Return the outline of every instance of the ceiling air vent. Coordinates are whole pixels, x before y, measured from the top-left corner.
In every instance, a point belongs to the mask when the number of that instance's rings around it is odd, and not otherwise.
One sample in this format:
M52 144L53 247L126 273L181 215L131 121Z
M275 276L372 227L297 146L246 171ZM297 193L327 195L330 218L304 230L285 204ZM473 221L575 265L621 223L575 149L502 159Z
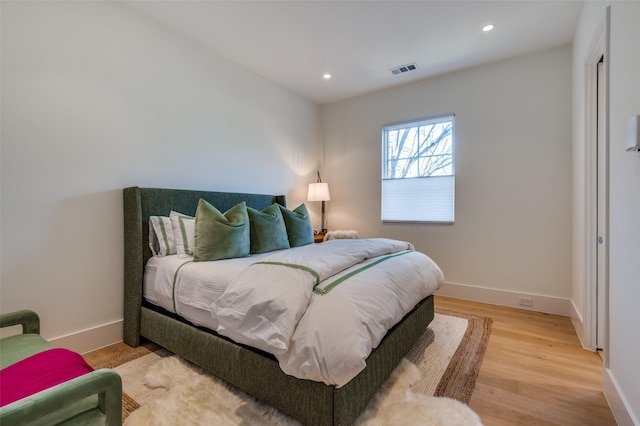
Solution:
M392 74L397 75L395 74L400 74L415 70L417 69L417 67L416 63L412 63L404 65L392 69L390 70Z

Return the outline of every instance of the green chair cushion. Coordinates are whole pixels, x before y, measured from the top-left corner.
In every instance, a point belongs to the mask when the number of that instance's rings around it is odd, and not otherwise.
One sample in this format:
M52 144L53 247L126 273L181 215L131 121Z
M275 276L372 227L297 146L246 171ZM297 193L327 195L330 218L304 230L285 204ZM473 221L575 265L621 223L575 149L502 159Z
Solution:
M51 348L51 345L38 334L19 334L21 335L11 336L0 339L0 369L4 368L16 362L35 354Z

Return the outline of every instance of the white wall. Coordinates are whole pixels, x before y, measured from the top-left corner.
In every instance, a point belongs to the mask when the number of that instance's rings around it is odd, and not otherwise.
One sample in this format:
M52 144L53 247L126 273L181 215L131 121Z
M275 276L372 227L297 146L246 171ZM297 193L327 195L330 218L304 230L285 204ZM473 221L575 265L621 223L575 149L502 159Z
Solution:
M640 294L640 155L624 151L627 119L640 113L640 27L640 2L615 2L611 10L610 143L610 266L609 289L610 304L609 319L609 371L626 400L636 425L640 425L640 340L638 336L638 304Z
M609 146L610 163L609 170L610 201L609 206L609 320L608 324L609 346L604 381L605 394L620 425L640 425L640 340L638 336L638 311L637 304L640 299L640 212L640 155L624 151L625 129L627 120L632 116L640 113L640 58L638 47L640 39L640 2L617 2L611 2L610 40ZM574 115L575 150L578 154L584 150L584 116L584 99L582 95L584 88L584 62L580 62L596 32L598 23L605 17L605 9L609 2L586 2L574 43ZM574 182L575 199L582 199L584 169L577 169L579 172ZM583 298L584 285L578 279L573 288L573 299L578 300ZM579 221L582 213L578 207L575 220Z
M57 340L81 352L121 339L123 277L122 188L131 185L245 192L286 193L291 204L305 200L307 183L314 180L318 151L319 107L208 51L116 2L1 2L2 59L1 202L1 311L5 312L21 308L35 309L41 315L43 336L54 340L66 335L83 336L75 340Z
M567 312L571 290L571 47L563 47L423 81L321 107L324 133L323 178L330 184L332 199L327 205L329 229L357 229L363 236L384 236L412 241L418 249L430 255L443 268L449 291L459 296L510 305L517 304L517 295L524 294L534 297L534 309ZM386 124L446 114L456 113L456 219L454 225L422 225L382 224L380 218L381 128Z
M638 303L640 294L640 155L624 151L627 119L640 113L640 57L639 53L640 33L640 2L614 2L611 11L610 120L610 263L609 290L610 305L609 316L609 371L627 402L636 425L640 425L640 368L637 363L640 358L640 340L637 333L638 317Z

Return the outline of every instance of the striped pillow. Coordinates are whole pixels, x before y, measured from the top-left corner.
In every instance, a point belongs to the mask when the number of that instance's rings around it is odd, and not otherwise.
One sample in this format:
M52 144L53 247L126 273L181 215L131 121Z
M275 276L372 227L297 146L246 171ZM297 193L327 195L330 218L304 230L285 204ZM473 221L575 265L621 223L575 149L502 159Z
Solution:
M151 216L149 219L149 246L154 256L165 256L177 253L174 238L174 231L169 217L157 216Z
M171 223L175 239L176 252L179 258L181 258L193 256L194 240L195 218L190 216L173 211L171 211L170 216Z

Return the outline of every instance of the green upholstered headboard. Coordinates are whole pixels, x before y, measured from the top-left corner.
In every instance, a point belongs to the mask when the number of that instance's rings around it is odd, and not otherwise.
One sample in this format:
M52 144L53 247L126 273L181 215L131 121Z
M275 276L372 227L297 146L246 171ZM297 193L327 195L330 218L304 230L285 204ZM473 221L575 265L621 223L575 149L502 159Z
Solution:
M201 198L207 201L223 212L244 200L249 207L261 210L275 203L286 206L285 195L252 194L170 189L129 187L123 190L124 212L124 342L132 346L139 345L140 311L142 303L142 290L144 266L151 255L149 244L149 216L168 216L171 210L194 216L198 203Z

